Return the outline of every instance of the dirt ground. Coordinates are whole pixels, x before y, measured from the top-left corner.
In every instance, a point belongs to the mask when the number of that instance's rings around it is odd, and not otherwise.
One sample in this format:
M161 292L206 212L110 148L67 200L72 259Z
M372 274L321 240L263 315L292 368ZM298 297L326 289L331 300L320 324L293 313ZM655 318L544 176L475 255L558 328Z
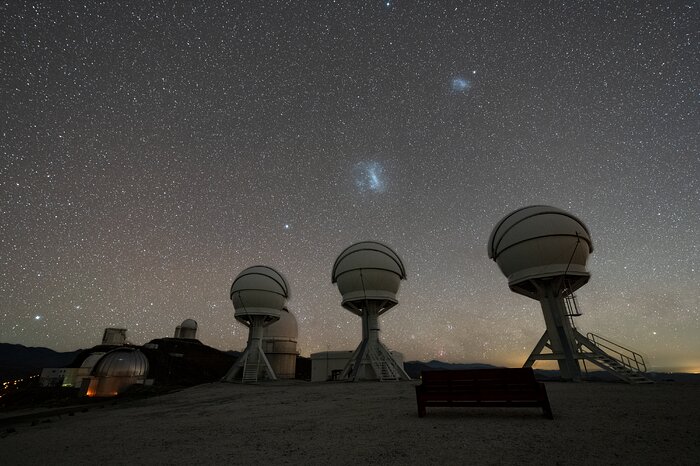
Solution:
M0 440L0 465L74 464L506 464L698 464L700 460L700 384L661 383L635 386L611 383L550 383L546 384L555 419L545 420L537 408L429 408L426 418L417 417L414 382L313 383L294 381L278 381L255 385L211 383L162 396L74 414L49 417L33 426L27 421L3 427Z

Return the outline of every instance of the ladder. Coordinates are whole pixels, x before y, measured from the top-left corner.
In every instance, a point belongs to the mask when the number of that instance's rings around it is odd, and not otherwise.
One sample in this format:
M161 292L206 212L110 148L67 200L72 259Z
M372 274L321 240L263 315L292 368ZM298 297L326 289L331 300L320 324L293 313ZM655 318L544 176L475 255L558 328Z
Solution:
M566 315L569 319L572 328L576 329L575 323L573 318L577 317L582 315L578 302L576 295L572 291L564 295L564 302L566 311Z

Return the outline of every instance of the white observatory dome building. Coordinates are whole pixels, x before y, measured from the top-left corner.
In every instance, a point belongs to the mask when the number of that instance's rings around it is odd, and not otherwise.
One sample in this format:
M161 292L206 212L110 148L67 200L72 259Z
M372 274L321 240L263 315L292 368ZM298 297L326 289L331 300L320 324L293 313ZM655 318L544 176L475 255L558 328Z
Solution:
M630 354L617 353L617 356L606 353L596 341L596 335L589 334L589 338L581 334L574 325L574 317L581 315L574 292L589 281L590 274L587 268L587 260L593 248L590 232L584 223L574 215L555 207L539 205L522 208L510 213L498 222L490 235L488 245L488 256L495 261L507 279L509 288L514 292L539 301L541 305L547 329L526 361L523 367L530 367L538 360L557 361L562 379L576 381L581 379L581 368L578 361L589 361L629 382L640 382L648 380L640 374L646 369L641 356L613 343Z
M278 271L266 266L252 266L239 273L232 285L230 295L234 307L236 320L249 327L249 336L246 348L241 356L231 368L223 379L224 381L257 382L260 377L273 380L278 379L262 347L264 328L281 319L285 304L290 295L288 283Z
M398 303L396 295L399 289L401 281L406 279L405 267L398 255L389 247L377 242L366 241L354 244L342 251L335 261L332 271L332 283L336 284L342 296L341 306L362 318L362 340L340 375L340 380L410 380L402 365L396 361L390 352L379 339L379 316L388 311Z
M84 379L81 388L81 393L88 396L105 397L114 396L120 393L125 389L135 384L141 384L145 383L149 368L149 362L145 355L137 349L129 347L122 347L111 351L103 355L95 364L89 377Z
M128 330L125 328L106 328L104 331L101 345L119 346L127 344L126 334Z
M174 338L191 339L196 339L196 335L198 327L197 322L192 319L185 319L180 325L176 327Z
M276 376L281 379L291 379L295 378L296 370L296 360L298 353L297 347L298 337L298 326L297 321L293 314L285 307L281 313L279 320L265 327L263 331L263 338L262 343L264 352L267 357Z

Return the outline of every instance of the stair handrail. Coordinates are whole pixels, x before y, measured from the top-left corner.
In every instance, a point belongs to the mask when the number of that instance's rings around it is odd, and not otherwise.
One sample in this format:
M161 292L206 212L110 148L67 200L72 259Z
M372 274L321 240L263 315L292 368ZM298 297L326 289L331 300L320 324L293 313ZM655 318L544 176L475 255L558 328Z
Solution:
M608 354L616 359L626 367L627 367L638 372L646 372L646 365L642 355L632 350L599 335L588 332L586 337L596 345L615 354L615 355L608 353Z

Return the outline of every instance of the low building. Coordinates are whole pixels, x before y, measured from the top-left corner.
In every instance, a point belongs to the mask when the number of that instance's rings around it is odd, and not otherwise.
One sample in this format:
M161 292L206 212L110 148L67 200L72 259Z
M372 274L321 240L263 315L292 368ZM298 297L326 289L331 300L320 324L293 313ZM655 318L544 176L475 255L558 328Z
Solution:
M46 368L42 369L39 380L40 387L59 387L66 386L70 387L74 385L72 382L76 377L79 368L62 367L64 368Z
M312 365L311 378L312 382L339 380L341 374L353 355L353 351L350 350L346 351L330 351L314 353L311 354L311 367ZM390 351L393 358L403 367L404 357L402 353L395 351Z
M348 351L328 351L310 354L312 367L311 378L311 382L337 380L354 352L350 350Z

